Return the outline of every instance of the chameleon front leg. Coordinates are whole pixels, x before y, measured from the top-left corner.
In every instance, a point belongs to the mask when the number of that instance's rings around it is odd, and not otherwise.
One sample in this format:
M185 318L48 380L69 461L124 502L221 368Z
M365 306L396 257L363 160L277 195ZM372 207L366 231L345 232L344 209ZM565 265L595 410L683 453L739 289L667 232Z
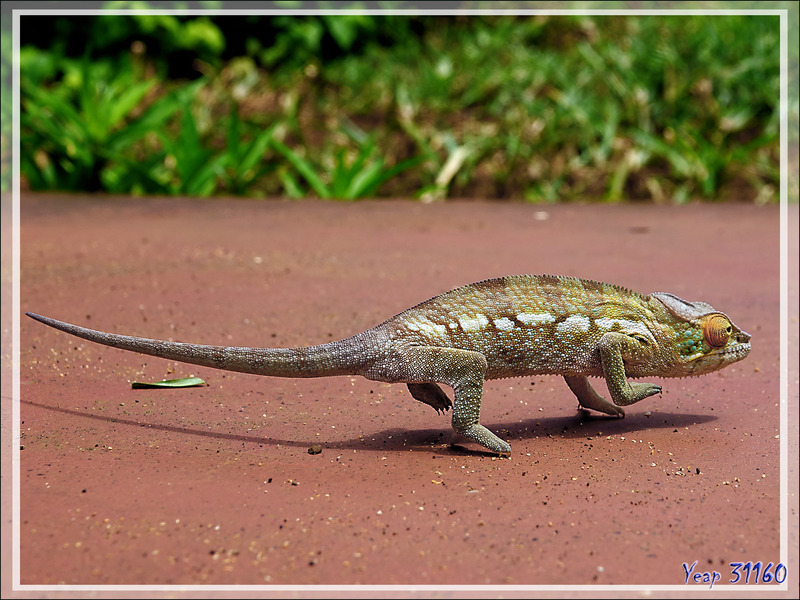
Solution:
M506 454L511 452L511 446L479 423L482 394L487 362L483 354L466 350L441 347L413 346L395 350L389 360L373 367L367 377L392 382L410 382L409 388L415 398L434 407L444 408L444 402L438 394L445 394L435 383L442 383L451 387L454 391L452 427L458 433L497 453Z
M613 416L624 417L625 413L623 409L610 402L598 394L591 385L587 377L583 376L569 376L565 375L564 378L570 389L578 399L580 406L587 409L592 409Z
M650 352L648 341L618 332L611 332L603 335L599 345L604 376L613 402L618 406L625 406L633 404L653 395L661 392L661 386L649 383L629 383L626 378L625 361L637 362L644 359Z

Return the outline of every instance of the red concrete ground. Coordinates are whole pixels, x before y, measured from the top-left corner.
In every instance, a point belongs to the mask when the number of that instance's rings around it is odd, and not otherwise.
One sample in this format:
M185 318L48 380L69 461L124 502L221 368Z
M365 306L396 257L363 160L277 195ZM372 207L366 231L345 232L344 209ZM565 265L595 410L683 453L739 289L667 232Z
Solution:
M534 594L508 585L670 585L695 596L707 585L685 584L684 562L730 581L731 561L780 562L780 334L779 209L739 205L659 206L549 206L479 203L366 202L357 204L28 196L22 201L21 308L106 331L205 343L256 346L306 345L348 336L448 288L490 277L524 272L573 275L617 283L641 292L666 291L712 304L753 335L753 350L745 362L697 379L658 380L665 392L629 408L625 420L582 414L562 378L536 377L487 383L481 421L513 444L511 459L495 458L467 441L451 448L450 420L411 398L405 387L352 378L281 380L193 367L90 344L21 318L20 583L28 585L323 585L342 584L489 585L508 597ZM179 390L131 390L130 381L190 376L202 376L209 386ZM792 496L790 546L797 555L796 498ZM796 348L797 288L791 290L792 346ZM797 368L792 366L790 402L796 419ZM322 454L308 454L311 444L321 444ZM790 429L794 457L797 428Z

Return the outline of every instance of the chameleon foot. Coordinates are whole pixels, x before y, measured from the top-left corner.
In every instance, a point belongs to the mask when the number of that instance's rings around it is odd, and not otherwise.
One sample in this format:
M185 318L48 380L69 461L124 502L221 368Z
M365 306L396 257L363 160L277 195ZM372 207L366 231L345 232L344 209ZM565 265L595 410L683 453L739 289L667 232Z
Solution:
M452 402L445 392L435 383L409 383L407 386L411 394L415 399L432 407L439 413L444 413L452 407Z
M566 382L579 401L581 408L595 410L602 413L621 418L625 417L625 410L610 402L598 394L593 388L585 376L563 376Z
M488 449L499 454L507 455L511 453L511 446L506 442L497 436L485 427L479 424L475 424L463 430L457 432L474 441Z
M624 405L635 403L653 395L661 393L662 387L659 385L648 383L640 383L634 382L629 384L630 386L630 395L629 393L630 400L624 403Z

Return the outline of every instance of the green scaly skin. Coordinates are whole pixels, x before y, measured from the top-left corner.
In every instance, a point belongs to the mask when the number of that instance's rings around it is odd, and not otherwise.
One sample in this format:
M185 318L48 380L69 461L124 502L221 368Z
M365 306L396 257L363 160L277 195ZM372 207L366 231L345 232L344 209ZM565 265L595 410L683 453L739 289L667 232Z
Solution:
M726 315L701 302L688 302L668 293L639 294L614 285L568 277L540 275L507 277L483 281L451 290L406 310L371 329L346 339L315 346L295 348L253 348L212 346L154 340L100 332L29 313L31 317L57 329L97 343L172 360L232 371L279 377L314 377L358 374L372 380L407 384L413 397L441 412L453 408L452 423L454 431L499 454L509 454L511 446L479 423L483 384L488 379L550 374L563 376L582 407L622 418L625 407L662 391L659 384L628 382L628 378L693 376L713 372L748 356L751 336L734 325ZM596 393L587 377L605 377L612 403ZM437 384L445 384L454 390L453 402Z

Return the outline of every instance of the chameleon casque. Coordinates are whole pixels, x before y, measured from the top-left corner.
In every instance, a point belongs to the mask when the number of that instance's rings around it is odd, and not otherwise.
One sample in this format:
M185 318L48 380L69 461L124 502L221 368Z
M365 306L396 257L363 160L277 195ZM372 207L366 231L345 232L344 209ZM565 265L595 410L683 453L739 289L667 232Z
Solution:
M441 412L451 409L453 430L496 453L508 454L511 446L479 423L484 380L546 374L562 375L582 407L614 416L624 417L623 408L660 392L661 386L650 383L627 382L627 378L695 376L713 372L748 356L751 336L737 327L727 316L703 302L688 302L668 293L639 294L618 286L578 278L544 275L493 278L454 289L406 310L372 328L348 338L319 345L294 348L255 348L214 346L155 340L100 332L27 312L32 318L60 330L99 344L182 362L257 375L299 378L357 374L371 380L406 384L413 397ZM587 377L605 377L612 403L593 389ZM453 402L439 386L440 382L454 389Z

